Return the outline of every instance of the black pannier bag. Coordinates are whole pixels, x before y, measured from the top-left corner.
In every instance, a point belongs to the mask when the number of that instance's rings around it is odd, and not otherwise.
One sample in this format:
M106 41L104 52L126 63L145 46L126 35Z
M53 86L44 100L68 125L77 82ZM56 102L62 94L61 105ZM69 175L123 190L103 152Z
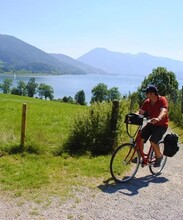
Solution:
M127 124L142 125L143 123L143 117L144 116L140 115L134 113L130 113L125 116L125 121L123 121Z
M163 153L165 156L172 157L176 154L179 149L178 144L178 136L176 134L170 133L172 134L167 134L164 139L164 151Z

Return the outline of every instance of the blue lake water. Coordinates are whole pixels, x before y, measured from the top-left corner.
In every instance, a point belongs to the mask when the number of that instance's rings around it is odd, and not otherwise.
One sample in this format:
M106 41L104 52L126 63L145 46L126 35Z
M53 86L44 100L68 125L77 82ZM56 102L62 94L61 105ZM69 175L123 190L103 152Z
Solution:
M113 87L118 87L119 90L122 95L128 94L129 92L133 92L137 90L137 89L141 84L144 79L144 76L126 75L110 74L112 75L96 75L93 74L89 75L74 75L48 76L9 76L7 77L0 75L0 84L6 78L12 78L13 82L13 86L16 87L18 81L21 80L25 81L27 83L31 77L34 77L36 81L37 84L43 83L47 84L53 87L54 91L54 97L55 99L62 98L65 96L69 96L74 97L77 92L81 90L84 90L86 97L86 101L89 103L91 99L91 94L92 96L91 90L99 83L103 83L107 85L109 89ZM182 76L178 79L177 79L179 83L179 87L182 88L183 82L183 76Z

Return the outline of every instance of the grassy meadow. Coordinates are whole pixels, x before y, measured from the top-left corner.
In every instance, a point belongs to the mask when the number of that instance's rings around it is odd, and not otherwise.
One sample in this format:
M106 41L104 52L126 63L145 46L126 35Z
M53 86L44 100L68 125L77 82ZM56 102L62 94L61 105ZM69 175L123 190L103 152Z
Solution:
M6 148L8 150L9 147L20 145L21 129L22 111L22 107L23 103L27 104L26 136L25 141L25 148L32 146L32 148L36 148L41 153L51 153L58 148L60 148L67 137L67 136L72 125L73 120L77 113L84 110L87 106L82 106L51 101L47 101L38 99L19 96L11 95L0 94L0 148L1 150Z
M55 156L57 151L61 149L64 142L67 138L74 119L79 112L85 111L88 106L83 106L63 103L54 101L48 101L32 98L10 95L0 94L0 166L0 194L7 193L11 196L22 196L28 198L38 198L53 195L67 196L71 194L73 188L77 188L81 186L96 187L97 182L102 179L110 178L109 169L109 164L110 156L90 157L92 156L71 157L66 153L61 156ZM23 103L27 103L26 131L25 144L23 153L15 153L17 148L19 150L21 133L22 107Z

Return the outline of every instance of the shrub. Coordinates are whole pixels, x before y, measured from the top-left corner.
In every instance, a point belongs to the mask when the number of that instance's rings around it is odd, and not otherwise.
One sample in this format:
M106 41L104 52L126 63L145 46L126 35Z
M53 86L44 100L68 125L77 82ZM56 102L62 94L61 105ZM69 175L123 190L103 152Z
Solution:
M113 132L111 129L111 121L112 107L112 103L104 102L106 103L96 103L91 105L85 112L78 115L73 124L73 127L67 142L64 149L72 154L85 154L89 152L93 155L104 155L109 153L113 150L114 144L117 145L118 141L121 140L121 135L124 130L124 122L122 126L122 119L127 105L121 104L120 107L118 121L115 135L114 137ZM115 141L114 138L115 137Z
M89 107L86 111L81 113L77 115L77 117L74 122L72 130L69 138L66 144L66 148L65 149L72 153L82 154L87 152L88 151L89 151L93 154L102 154L106 153L110 151L109 140L110 126L111 104L105 104L94 104Z

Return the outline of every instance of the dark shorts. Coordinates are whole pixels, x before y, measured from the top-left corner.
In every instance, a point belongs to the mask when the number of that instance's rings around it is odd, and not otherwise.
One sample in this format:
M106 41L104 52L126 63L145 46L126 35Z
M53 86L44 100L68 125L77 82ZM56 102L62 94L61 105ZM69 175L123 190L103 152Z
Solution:
M152 142L156 144L158 144L159 140L160 141L167 130L167 127L157 126L151 123L149 123L144 127L143 127L141 135L142 139L143 138L145 142L149 139Z

